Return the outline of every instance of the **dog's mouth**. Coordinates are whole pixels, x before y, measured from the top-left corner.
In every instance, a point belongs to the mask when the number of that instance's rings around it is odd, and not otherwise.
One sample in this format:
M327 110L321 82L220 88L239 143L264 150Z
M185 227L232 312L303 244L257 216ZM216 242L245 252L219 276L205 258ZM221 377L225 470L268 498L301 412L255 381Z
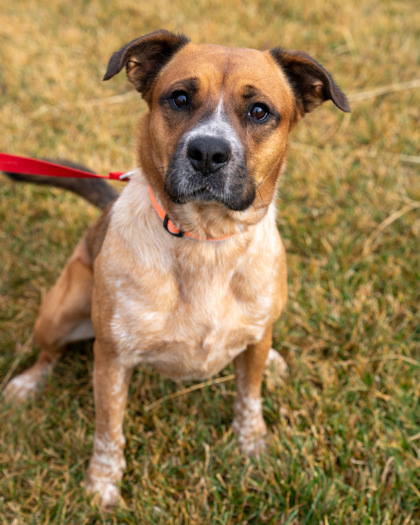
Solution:
M188 177L183 176L177 173L170 172L165 179L164 189L171 201L176 204L185 204L190 202L205 203L210 204L215 203L220 204L232 211L244 211L252 205L256 195L255 185L247 181L229 180L220 177L216 180L208 180L200 184L195 181L190 181Z

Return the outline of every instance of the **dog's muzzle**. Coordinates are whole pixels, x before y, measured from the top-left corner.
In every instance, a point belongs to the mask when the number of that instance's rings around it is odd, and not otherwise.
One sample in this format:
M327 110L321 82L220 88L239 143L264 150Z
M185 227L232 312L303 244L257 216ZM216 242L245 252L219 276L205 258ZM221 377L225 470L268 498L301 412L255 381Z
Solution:
M217 202L234 211L241 211L247 209L252 203L255 198L255 185L251 177L247 173L245 158L241 148L239 148L226 137L202 134L193 134L195 135L181 139L175 152L172 157L165 177L164 188L170 199L175 203L182 204L189 202Z

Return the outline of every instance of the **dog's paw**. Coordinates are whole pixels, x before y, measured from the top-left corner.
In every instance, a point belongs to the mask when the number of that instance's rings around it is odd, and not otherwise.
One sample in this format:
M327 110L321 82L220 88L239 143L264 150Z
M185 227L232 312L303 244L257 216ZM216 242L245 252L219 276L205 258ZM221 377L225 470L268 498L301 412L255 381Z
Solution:
M264 453L266 449L266 444L265 440L264 435L255 435L238 434L238 440L240 449L243 454L249 457L258 457Z
M17 403L21 403L35 398L42 382L32 374L27 372L24 372L14 378L8 383L3 391L2 395L5 401L7 402L11 401Z
M267 367L266 369L270 374L274 374L279 377L283 377L287 375L288 367L286 362L279 352L272 348L269 351L266 362Z
M92 503L102 509L112 508L124 501L120 496L120 490L118 485L122 478L125 462L124 457L117 453L114 457L108 449L108 454L103 451L100 453L94 453L90 461L89 467L86 473L85 486L88 494L92 495ZM95 444L99 443L103 446L104 442L95 437ZM112 443L107 443L106 446L112 449Z
M117 506L121 500L120 491L116 483L111 480L104 478L99 478L92 476L88 473L86 477L86 482L85 484L87 493L92 496L92 503L100 508L105 510Z
M243 453L248 456L258 456L265 451L265 441L264 437L267 432L266 426L262 416L261 399L253 399L245 397L236 399L234 408L235 412L235 416L232 425L232 429L237 435L240 448Z

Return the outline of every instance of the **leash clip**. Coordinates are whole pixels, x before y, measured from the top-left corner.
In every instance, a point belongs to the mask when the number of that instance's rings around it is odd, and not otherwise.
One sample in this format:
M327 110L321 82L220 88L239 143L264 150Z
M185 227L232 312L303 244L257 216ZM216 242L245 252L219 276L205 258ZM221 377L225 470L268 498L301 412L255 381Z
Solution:
M128 180L132 177L131 176L135 174L136 170L133 170L126 172L120 175L118 178L121 181Z
M165 216L163 220L163 226L167 232L171 234L172 236L180 238L184 236L184 232L181 230L180 230L176 233L170 230L168 226L168 223L170 219L167 213Z

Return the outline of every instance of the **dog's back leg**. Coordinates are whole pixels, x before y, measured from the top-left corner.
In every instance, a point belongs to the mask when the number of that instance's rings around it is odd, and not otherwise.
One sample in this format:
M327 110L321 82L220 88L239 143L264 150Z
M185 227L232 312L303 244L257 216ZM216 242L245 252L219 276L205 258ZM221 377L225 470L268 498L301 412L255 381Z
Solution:
M62 354L67 343L88 339L94 337L90 316L93 285L93 265L87 246L86 237L77 246L54 286L46 295L41 306L39 316L35 324L34 337L40 348L40 352L34 365L10 381L2 394L7 399L23 400L33 397L43 384Z

